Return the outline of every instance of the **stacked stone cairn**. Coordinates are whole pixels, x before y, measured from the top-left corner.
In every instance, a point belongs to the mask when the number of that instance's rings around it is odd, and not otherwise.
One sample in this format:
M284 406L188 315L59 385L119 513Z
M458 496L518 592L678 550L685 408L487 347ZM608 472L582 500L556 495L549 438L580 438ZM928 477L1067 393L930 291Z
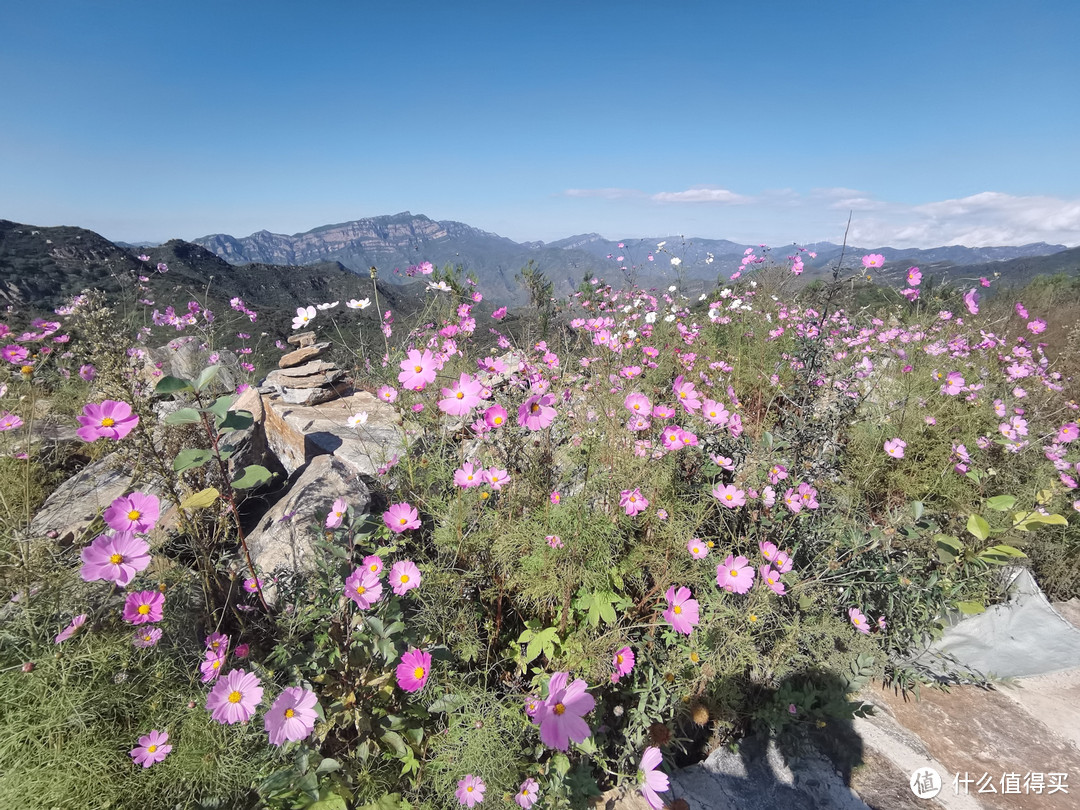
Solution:
M278 369L269 373L259 389L261 393L277 393L285 403L297 405L314 405L330 401L339 397L348 389L344 371L331 362L319 358L331 347L329 342L315 343L315 332L311 331L287 337L287 343L299 347L280 357Z

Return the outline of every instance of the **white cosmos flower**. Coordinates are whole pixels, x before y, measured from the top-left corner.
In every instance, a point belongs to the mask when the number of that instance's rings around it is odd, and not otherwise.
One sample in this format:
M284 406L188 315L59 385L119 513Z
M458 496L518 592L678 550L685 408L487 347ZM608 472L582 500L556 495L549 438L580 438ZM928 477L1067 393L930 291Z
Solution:
M441 280L437 283L428 283L429 289L444 291L452 291L452 287L444 281Z
M655 322L657 317L657 313L655 311L651 311L645 314L645 323L651 324Z
M669 323L674 321L676 317L674 314L670 314L666 316L665 315L664 321Z
M658 249L663 247L666 243L666 241L662 241L658 243L657 246Z
M317 310L323 311L331 309L337 306L340 302L336 301L331 303L324 303L317 305Z
M368 412L361 412L349 417L348 422L349 426L355 428L365 424L368 419Z
M346 306L353 309L364 309L369 306L371 302L369 298L365 298L359 300L353 299L346 302Z
M670 285L668 289L669 292L675 292L677 288L677 286L676 285Z
M676 257L672 257L670 261L672 266L677 266L681 265L682 261L680 258Z
M316 310L314 306L298 307L296 311L297 313L293 320L293 330L298 329L307 325L316 315Z

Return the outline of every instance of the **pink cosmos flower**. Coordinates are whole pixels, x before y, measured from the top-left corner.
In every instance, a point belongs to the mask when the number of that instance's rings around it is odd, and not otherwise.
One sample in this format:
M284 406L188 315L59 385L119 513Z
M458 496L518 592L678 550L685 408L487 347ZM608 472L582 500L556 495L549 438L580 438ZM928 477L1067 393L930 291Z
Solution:
M5 412L0 418L0 431L7 431L21 427L24 423L22 419L15 414Z
M1057 436L1057 442L1062 443L1069 443L1077 439L1080 434L1080 426L1075 422L1071 422L1060 427Z
M482 779L471 774L467 774L464 779L458 781L458 787L455 794L458 799L459 804L471 808L475 805L483 802L486 786Z
M1046 330L1047 325L1045 321L1041 319L1035 319L1027 323L1027 329L1033 334L1040 334Z
M382 585L377 575L365 568L358 568L345 580L345 595L356 603L359 609L364 610L368 609L382 597Z
M140 492L134 492L129 495L117 497L104 511L102 517L108 526L118 532L148 533L154 528L160 516L160 504L157 496Z
M234 724L250 720L263 695L263 689L257 676L244 670L233 670L217 682L207 697L206 707L215 721L222 724Z
M481 401L480 393L483 389L482 384L470 375L462 373L458 381L447 388L442 388L443 399L439 400L438 405L439 409L450 416L467 416Z
M693 627L699 622L699 606L697 600L691 598L691 591L683 585L679 587L677 592L674 585L667 590L665 597L668 603L668 607L662 614L665 620L669 622L676 632L690 635Z
M99 535L90 545L82 550L81 557L83 564L79 574L84 581L107 580L121 587L126 587L137 572L144 570L150 563L149 547L147 543L130 532L120 532L114 535Z
M908 269L907 280L908 285L914 287L919 285L922 279L922 274L918 267L912 267Z
M342 525L344 516L347 514L347 501L343 498L338 498L332 504L330 513L328 515L325 522L325 528L330 529L338 528Z
M138 739L139 746L133 749L129 753L134 762L144 768L148 768L158 762L163 761L172 749L171 745L166 744L169 738L167 733L156 730L152 730L149 734L142 736Z
M819 504L817 500L817 490L808 483L802 481L798 486L797 491L800 501L803 507L811 510L819 508Z
M732 485L722 486L718 483L711 493L723 506L733 509L742 506L746 504L745 492Z
M377 398L388 403L392 403L396 401L398 397L398 393L396 389L388 385L383 385L378 388L376 392Z
M423 390L427 384L435 382L437 374L436 361L430 350L425 349L423 353L414 349L409 351L405 360L400 363L401 372L398 376L399 383L406 389L418 391Z
M264 717L264 728L268 732L270 744L279 746L288 741L299 741L305 739L312 733L317 717L315 709L317 698L315 692L299 687L288 687L280 694Z
M156 646L162 636L162 630L155 627L153 628L146 628L135 633L132 639L133 645L138 648L150 648Z
M420 528L421 524L419 518L418 510L406 502L402 502L390 506L383 516L384 521L392 532L401 533L407 530Z
M120 440L127 436L138 424L140 418L132 412L131 407L125 402L106 400L99 404L88 403L84 406L82 415L77 418L82 427L77 430L77 434L83 441L92 442L100 438Z
M1026 320L1029 316L1028 312L1021 302L1016 302L1015 306L1015 310L1020 317Z
M126 598L122 616L124 620L135 625L159 622L163 616L164 595L159 591L151 591L130 592Z
M711 399L705 399L702 404L702 416L711 424L723 427L727 424L730 416L729 412L719 403Z
M534 720L540 727L541 740L546 745L564 751L568 751L570 739L579 744L591 736L591 730L583 717L595 708L595 699L587 693L588 684L583 680L577 679L567 686L568 672L559 672L552 675L549 681L549 697L540 707Z
M480 486L483 482L483 470L476 469L471 462L467 462L460 468L454 471L454 482L456 486L466 489Z
M661 810L665 804L658 794L666 791L670 788L669 777L657 769L662 761L662 754L658 747L651 746L646 748L640 761L638 777L640 791L652 810Z
M501 427L506 421L508 417L507 411L502 406L495 404L485 410L483 416L484 422L488 427L493 429Z
M564 547L563 541L561 539L558 535L547 535L545 539L547 543L551 548L555 549L559 549Z
M230 644L230 640L228 636L219 632L214 632L205 638L205 646L207 649L223 655L229 648Z
M692 557L696 559L702 559L708 555L708 546L699 538L692 538L688 543L688 549Z
M964 302L968 310L973 316L979 313L978 303L979 297L974 287L963 296Z
M775 505L776 499L776 493L773 487L766 485L763 489L761 493L762 502L764 507L769 508Z
M380 575L383 569L383 563L380 557L376 555L369 555L362 560L362 567L376 576L376 577Z
M533 431L537 431L548 427L554 420L557 414L556 409L552 406L555 400L554 396L550 394L534 395L524 401L518 410L518 424Z
M778 547L773 543L769 541L759 541L759 549L764 559L770 563L774 562L779 551Z
M618 682L623 676L627 675L633 670L636 660L632 648L625 646L616 652L613 656L612 664L615 669L611 677L612 684Z
M886 620L884 616L879 616L877 621L877 625L880 631L885 631L887 627Z
M54 637L54 644L59 644L69 639L78 632L85 622L87 618L87 614L81 614L74 617L66 628Z
M94 366L90 364L84 364L79 368L78 376L85 381L90 382L96 377L96 370Z
M722 566L718 564L716 578L718 586L732 593L743 594L749 591L752 586L755 574L754 568L750 565L748 559L742 555L737 556L729 554Z
M883 266L884 262L884 258L882 254L868 254L862 257L862 263L864 268L869 269Z
M514 801L524 810L529 810L538 799L538 790L539 786L535 779L528 778L519 786L519 791L515 794Z
M0 353L4 359L13 364L18 365L24 362L29 355L29 351L24 347L18 346L13 344L5 347Z
M501 470L495 467L483 471L482 475L483 479L486 483L490 484L493 490L498 491L509 482L509 475L507 470Z
M208 683L216 681L223 671L227 658L227 651L224 649L218 650L208 649L205 653L204 661L200 663L201 683Z
M886 454L893 458L899 459L904 457L904 450L908 444L899 438L894 438L884 442L884 450Z
M860 633L869 634L870 630L866 617L863 613L856 608L852 607L848 612L850 621Z
M431 657L429 653L415 649L411 649L402 656L401 661L396 668L396 675L398 686L406 692L414 693L423 689L430 674L431 666Z
M552 505L558 505L561 501L561 497L560 493L556 490L551 493L550 497L550 501Z
M780 579L779 573L766 564L759 568L759 572L761 577L761 581L775 593L783 596L786 592L786 587Z
M627 516L635 516L646 509L649 505L649 501L645 499L637 487L633 491L629 490L623 490L620 494L620 499L619 503L620 507L624 508Z
M683 406L686 411L691 412L698 411L701 407L701 401L697 392L696 392L694 383L685 381L683 375L679 375L675 380L673 386L673 391L679 404Z
M665 428L661 434L661 439L663 447L668 450L678 449L682 446L680 440L682 429L677 425L672 425Z
M507 308L504 306L493 311L491 317L496 320L500 321L507 316Z
M250 645L247 643L241 643L236 646L234 653L235 657L239 659L246 659L250 654Z
M389 577L389 582L395 594L402 597L408 591L418 587L421 583L421 573L415 564L410 560L400 560L392 566Z

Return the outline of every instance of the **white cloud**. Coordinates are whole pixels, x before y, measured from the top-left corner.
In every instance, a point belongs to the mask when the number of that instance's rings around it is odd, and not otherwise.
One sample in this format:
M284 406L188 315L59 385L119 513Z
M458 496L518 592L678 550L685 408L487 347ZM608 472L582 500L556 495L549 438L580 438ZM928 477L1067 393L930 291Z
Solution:
M984 192L967 197L930 202L912 206L893 206L888 219L865 219L853 224L853 233L859 241L865 244L926 247L956 244L974 246L1016 245L1042 241L1073 246L1080 244L1080 199L1066 199L1044 196L1016 196L999 192Z
M658 202L722 203L727 204L744 204L750 202L750 198L735 193L729 190L715 187L707 187L703 186L677 192L661 192L651 195L651 199Z

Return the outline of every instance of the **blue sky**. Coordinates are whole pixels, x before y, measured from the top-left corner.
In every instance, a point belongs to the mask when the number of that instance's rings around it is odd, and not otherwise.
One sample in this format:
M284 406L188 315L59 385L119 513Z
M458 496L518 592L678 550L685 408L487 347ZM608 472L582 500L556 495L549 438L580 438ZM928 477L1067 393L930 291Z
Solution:
M192 238L219 231L240 236L262 229L292 234L326 224L405 210L462 222L518 240L553 239L594 230L612 238L681 234L777 245L841 239L851 209L853 242L860 245L1012 244L1037 240L1080 245L1080 48L1080 3L951 0L783 2L458 2L75 2L9 3L0 28L0 74L6 78L0 132L0 217L38 225L76 224L120 240Z

